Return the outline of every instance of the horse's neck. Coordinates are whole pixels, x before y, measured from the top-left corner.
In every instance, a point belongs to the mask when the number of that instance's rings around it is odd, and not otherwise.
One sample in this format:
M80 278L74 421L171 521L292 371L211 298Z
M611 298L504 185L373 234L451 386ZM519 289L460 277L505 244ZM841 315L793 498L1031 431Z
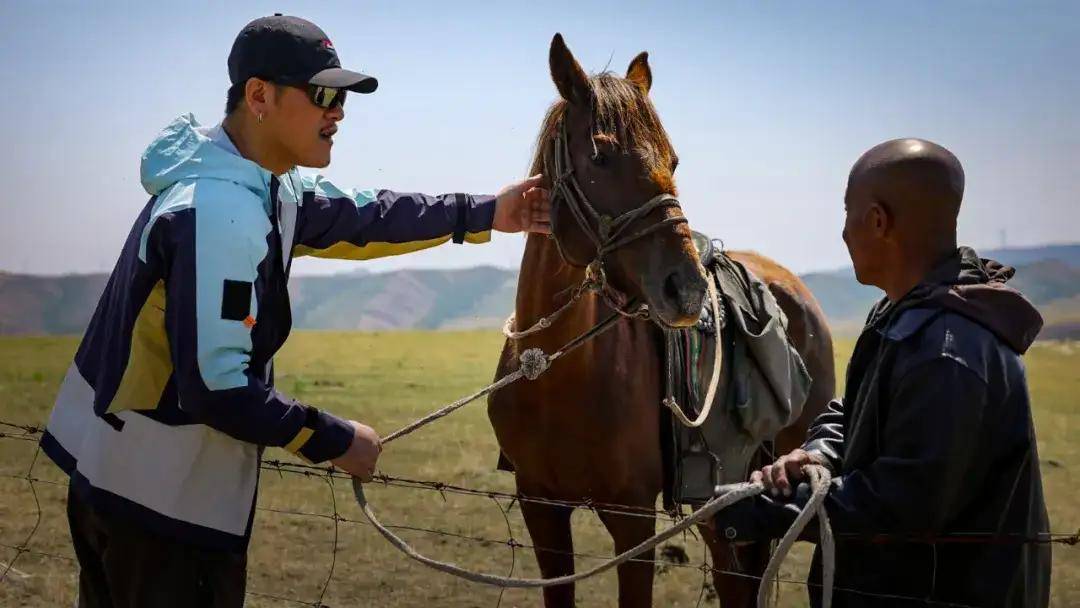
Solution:
M583 270L569 266L562 261L554 241L542 235L532 234L528 237L520 269L515 310L516 317L519 330L536 323L540 318L549 314L564 303L571 294L573 289L582 282L584 275Z
M654 409L662 391L660 384L662 345L657 327L648 320L621 319L607 330L583 342L545 375L544 380L557 386L574 387L578 391L589 385L588 395L613 397L588 404L592 409L614 407L624 412L641 408ZM584 269L569 267L562 259L554 242L540 235L530 235L520 269L515 312L515 329L521 331L530 327L565 304L584 279ZM589 331L611 315L612 310L602 303L596 295L589 293L573 304L546 329L511 343L516 354L535 347L550 355ZM551 402L552 407L580 408L581 404L575 397ZM630 394L637 396L628 400Z
M562 259L554 241L544 236L533 234L528 237L520 269L515 309L516 329L520 331L537 323L542 317L549 316L567 302L584 279L584 269L569 266ZM569 333L580 333L598 321L599 307L592 297L585 296L559 317L551 329L540 332L536 337L566 338Z

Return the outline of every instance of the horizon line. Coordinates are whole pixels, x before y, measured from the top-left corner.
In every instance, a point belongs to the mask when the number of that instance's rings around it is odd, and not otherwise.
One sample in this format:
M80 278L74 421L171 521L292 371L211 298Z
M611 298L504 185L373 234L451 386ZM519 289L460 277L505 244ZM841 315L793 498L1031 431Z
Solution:
M322 273L304 272L289 275L293 277L313 278L343 276L355 274L363 274L375 276L399 272L433 272L464 271L482 268L490 268L517 273L519 268L492 264L476 264L471 266L422 267L382 270L369 270L359 266L354 269ZM97 275L111 275L111 270L90 271L73 271L54 273L42 273L15 271L0 268L0 275L42 278L54 278L81 277ZM1071 242L1052 242L1034 245L1021 245L1000 247L976 248L984 251L1014 251L1061 247L1080 247L1080 240ZM812 269L797 273L797 277L819 273L829 273L850 270L852 265L848 265L816 269Z

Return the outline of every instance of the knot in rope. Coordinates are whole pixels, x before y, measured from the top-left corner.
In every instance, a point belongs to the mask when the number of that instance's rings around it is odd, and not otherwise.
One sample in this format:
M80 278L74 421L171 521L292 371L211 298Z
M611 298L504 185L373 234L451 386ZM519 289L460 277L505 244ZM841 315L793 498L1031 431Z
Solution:
M520 357L521 366L520 369L523 375L529 380L534 380L547 370L550 361L541 348L529 348L522 353Z
M586 267L585 272L585 278L582 287L582 291L587 290L599 292L606 286L606 274L602 262L599 257Z

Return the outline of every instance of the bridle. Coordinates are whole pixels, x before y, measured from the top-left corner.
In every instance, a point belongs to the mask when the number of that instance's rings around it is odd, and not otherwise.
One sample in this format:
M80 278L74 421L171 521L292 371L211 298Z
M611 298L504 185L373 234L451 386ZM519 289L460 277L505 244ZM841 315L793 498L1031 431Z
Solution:
M565 118L560 118L554 139L553 160L551 205L553 229L560 201L564 203L579 226L595 247L594 259L586 266L586 280L583 286L598 292L613 309L627 316L648 317L648 308L642 303L636 310L628 311L630 299L608 283L604 267L604 259L606 255L643 237L669 226L687 222L686 216L668 217L633 232L627 233L629 227L655 209L665 207L680 207L679 201L671 193L662 193L650 199L641 206L614 217L599 212L584 193L575 175L566 132ZM565 264L579 266L569 260L557 235L553 230L552 237Z
M627 235L627 228L658 207L680 207L679 201L671 193L662 193L650 199L641 206L614 217L601 213L590 202L575 177L566 131L565 118L560 118L553 141L553 153L544 156L544 173L552 176L551 210L552 238L563 262L568 266L582 267L567 256L562 243L554 230L560 202L565 203L578 225L593 244L595 251L592 261L585 266L585 277L581 283L572 288L569 299L558 308L525 329L516 329L516 314L511 314L504 323L503 332L508 339L518 340L546 329L588 292L595 292L615 313L592 329L602 331L620 317L648 319L651 314L647 305L627 296L609 283L604 268L604 259L606 255L634 241L669 226L689 222L684 216L668 217ZM553 159L553 167L548 166L548 158Z

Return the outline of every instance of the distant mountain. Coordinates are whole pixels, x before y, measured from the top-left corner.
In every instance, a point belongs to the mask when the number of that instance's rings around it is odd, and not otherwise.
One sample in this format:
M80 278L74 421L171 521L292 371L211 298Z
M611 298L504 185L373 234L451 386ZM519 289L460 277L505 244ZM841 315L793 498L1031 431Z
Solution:
M1080 267L1080 244L1053 244L1036 247L1006 248L999 249L979 250L981 257L994 259L1004 264L1017 267L1047 260L1057 260L1074 268Z
M516 272L492 267L477 267L463 270L405 270L385 273L351 272L328 276L292 277L290 285L294 327L298 329L376 330L415 328L423 329L498 327L510 312L516 287ZM108 278L103 274L50 277L0 273L0 335L25 334L76 334L84 331Z
M856 281L853 270L849 269L808 273L800 276L815 296L831 323L841 322L847 324L853 323L860 327L871 306L884 295L878 288L862 285Z
M492 267L478 267L461 270L406 270L357 276L339 275L324 277L295 277L290 282L290 294L293 306L294 327L301 328L373 330L410 328L431 329L458 327L495 326L509 312L516 283L516 273Z
M1038 247L979 250L979 255L1017 268L1017 275L1008 284L1021 291L1045 313L1046 327L1041 336L1047 338L1080 338L1080 314L1073 316L1070 311L1080 312L1080 248L1080 244ZM809 273L801 276L817 298L835 330L842 334L856 331L863 323L869 308L884 295L879 289L858 284L851 267L832 271Z
M60 334L81 333L90 319L97 301L108 279L107 275L101 274L44 277L0 273L0 335L13 334Z
M409 329L455 329L500 326L512 309L517 280L516 272L488 266L457 270L405 270L373 274L362 270L329 276L293 277L290 283L294 325L298 329L375 330ZM0 273L0 334L75 334L83 332L107 280L106 274L48 277ZM1017 267L1017 276L1010 284L1021 290L1044 312L1047 323L1043 338L1080 338L1080 244L982 251L982 255ZM807 273L803 278L821 303L836 333L849 333L860 327L870 306L883 295L878 289L858 284L850 268L832 271Z

